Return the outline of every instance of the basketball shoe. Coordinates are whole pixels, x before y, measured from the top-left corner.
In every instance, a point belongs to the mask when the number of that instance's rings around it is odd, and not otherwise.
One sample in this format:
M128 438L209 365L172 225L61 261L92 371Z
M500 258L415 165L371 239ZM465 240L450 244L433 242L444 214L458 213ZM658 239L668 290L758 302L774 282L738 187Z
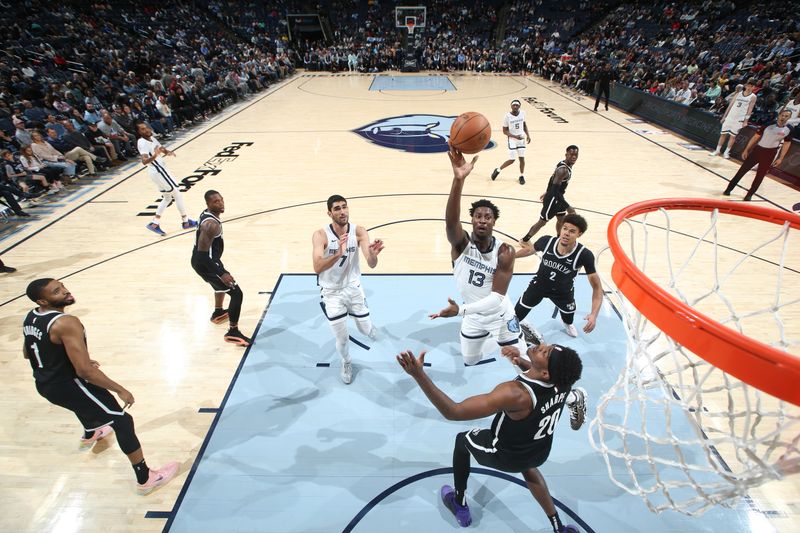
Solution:
M159 469L150 469L148 480L143 484L137 484L137 492L141 495L146 495L158 488L168 483L178 473L179 467L179 462L171 462Z
M580 387L572 388L572 401L568 400L566 404L569 410L570 416L570 425L573 430L579 430L584 423L586 415L586 403L587 395L586 390Z
M94 430L94 434L89 438L81 438L79 442L79 450L84 451L90 449L97 442L101 440L109 435L113 432L113 427L106 425Z
M455 491L450 485L443 485L440 490L441 499L445 505L455 517L458 523L462 527L468 527L472 522L471 515L468 506L459 504L455 499Z

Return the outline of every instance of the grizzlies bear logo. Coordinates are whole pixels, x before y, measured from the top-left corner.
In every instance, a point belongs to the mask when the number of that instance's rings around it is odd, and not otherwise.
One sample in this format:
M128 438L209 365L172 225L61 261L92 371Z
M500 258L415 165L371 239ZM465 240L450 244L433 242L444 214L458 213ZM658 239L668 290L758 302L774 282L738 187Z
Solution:
M384 118L354 130L355 133L380 146L415 153L432 153L445 152L449 150L448 142L450 129L457 116L450 116L419 114L411 114L394 117ZM491 148L496 145L493 141L486 148Z

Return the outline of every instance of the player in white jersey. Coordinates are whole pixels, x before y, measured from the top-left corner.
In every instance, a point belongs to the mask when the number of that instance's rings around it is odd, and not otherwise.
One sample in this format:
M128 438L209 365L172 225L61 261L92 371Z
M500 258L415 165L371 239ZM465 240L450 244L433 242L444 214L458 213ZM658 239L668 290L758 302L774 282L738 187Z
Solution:
M790 127L795 127L800 125L800 87L794 90L792 98L784 105L781 111L789 111L791 114L787 124ZM794 137L798 137L796 133Z
M359 262L358 249L362 252L370 268L375 268L378 261L378 255L385 246L379 238L370 243L367 230L361 226L353 226L349 221L349 211L346 199L338 195L333 195L327 201L328 215L331 219L331 224L313 233L313 265L321 291L321 305L335 336L337 350L342 360L341 379L346 385L352 382L352 365L349 353L349 337L346 320L348 314L354 318L361 333L375 340L376 330L372 323L361 284L361 274Z
M513 164L514 161L518 156L520 169L519 184L525 184L524 172L525 166L525 151L526 143L531 143L531 138L529 134L525 118L525 112L521 110L521 102L515 99L511 103L511 111L505 115L503 123L503 132L508 138L509 159L504 162L499 168L495 168L491 176L494 181L503 169Z
M167 235L160 227L161 215L174 198L174 200L182 218L182 229L189 229L197 227L197 222L188 218L182 194L176 181L169 173L164 163L164 156L174 156L175 154L161 145L159 141L153 136L153 130L144 122L137 124L137 132L139 136L137 143L138 150L141 155L142 163L147 167L150 178L156 185L163 197L157 208L154 219L145 227L161 236Z
M472 234L467 233L460 223L460 205L464 181L473 168L478 156L467 163L462 153L452 149L449 153L454 175L446 210L446 233L450 245L456 283L464 303L460 306L452 299L448 298L449 305L437 313L429 315L431 319L443 317L463 316L461 331L461 351L466 365L474 365L483 358L486 341L494 338L500 346L517 346L524 350L519 322L514 314L513 305L506 295L513 271L515 249L493 237L493 229L500 210L490 201L483 198L471 204L470 214L472 219Z
M721 119L722 124L721 131L717 147L710 155L716 156L723 152L723 147L725 147L723 157L727 160L730 156L730 150L740 130L748 125L748 121L755 107L757 97L753 92L755 84L755 80L751 78L747 80L744 89L733 97ZM727 146L725 146L727 139Z

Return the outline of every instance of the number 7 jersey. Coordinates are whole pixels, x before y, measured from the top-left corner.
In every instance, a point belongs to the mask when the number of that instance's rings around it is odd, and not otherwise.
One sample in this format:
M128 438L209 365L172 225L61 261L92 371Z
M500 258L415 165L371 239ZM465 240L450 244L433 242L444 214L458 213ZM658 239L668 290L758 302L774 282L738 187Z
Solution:
M347 230L348 236L347 244L342 256L329 268L318 274L318 285L324 289L339 289L360 284L360 268L356 230L357 226L350 223ZM339 248L339 237L333 229L333 225L329 224L325 229L328 241L324 257L327 258L337 253Z
M456 280L456 284L464 303L473 303L489 295L492 289L493 279L497 267L499 246L503 243L492 236L492 244L489 250L484 253L480 251L470 237L468 244L457 259L453 262L454 269L453 273Z

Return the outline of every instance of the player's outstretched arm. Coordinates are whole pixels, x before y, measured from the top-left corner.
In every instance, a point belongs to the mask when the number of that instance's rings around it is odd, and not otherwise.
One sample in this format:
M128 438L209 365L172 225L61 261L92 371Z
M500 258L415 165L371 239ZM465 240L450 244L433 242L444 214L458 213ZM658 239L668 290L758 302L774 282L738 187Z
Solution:
M464 181L474 167L474 165L478 159L476 155L469 164L467 163L462 153L456 150L451 147L448 156L450 160L454 175L450 193L448 199L445 216L446 222L446 234L452 248L452 258L455 260L469 243L467 232L462 227L460 219L460 209L461 199Z
M592 308L590 313L584 317L586 321L583 331L589 333L594 330L596 324L596 320L602 305L603 297L603 290L601 281L597 273L588 274L587 278L592 288Z
M497 265L492 284L492 291L501 295L506 295L512 277L515 258L515 248L505 243L500 246L498 253Z
M530 406L530 396L526 400L524 392L521 387L511 382L502 383L489 393L470 397L459 403L454 402L451 398L435 385L424 370L424 351L417 359L409 349L397 355L397 360L400 365L417 383L431 402L447 420L474 420L495 414L501 411L512 412L524 409L526 405Z
M106 376L90 358L85 340L84 329L80 321L74 316L66 315L58 319L51 328L50 335L53 342L63 344L69 358L79 377L95 385L116 393L124 403L124 407L130 407L135 402L133 395L123 387Z
M357 234L357 241L362 252L370 268L376 268L378 261L378 254L384 249L384 244L382 240L378 239L370 243L367 229L361 226L357 226L356 230Z

